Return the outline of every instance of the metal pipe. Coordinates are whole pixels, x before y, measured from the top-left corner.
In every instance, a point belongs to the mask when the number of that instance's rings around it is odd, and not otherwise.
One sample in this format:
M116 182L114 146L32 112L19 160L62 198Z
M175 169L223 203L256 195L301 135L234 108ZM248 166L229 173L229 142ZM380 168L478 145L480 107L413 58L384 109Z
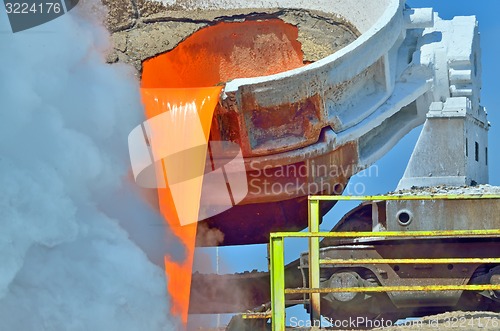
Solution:
M424 258L420 259L320 259L319 264L338 264L342 265L359 264L470 264L477 264L496 263L500 263L500 258L437 258L433 259Z
M335 288L306 288L286 289L284 294L320 293L359 292L363 293L374 292L386 292L409 291L455 291L462 290L475 291L496 290L500 290L500 285L429 285L425 286L389 286L367 287L357 287Z
M360 238L375 237L379 238L392 237L411 237L420 238L427 237L431 238L455 236L460 237L475 237L490 236L495 237L500 235L500 229L491 229L487 230L448 230L426 231L398 231L376 232L317 232L313 233L297 232L281 232L271 233L271 238L281 237L298 238L322 237L339 238Z

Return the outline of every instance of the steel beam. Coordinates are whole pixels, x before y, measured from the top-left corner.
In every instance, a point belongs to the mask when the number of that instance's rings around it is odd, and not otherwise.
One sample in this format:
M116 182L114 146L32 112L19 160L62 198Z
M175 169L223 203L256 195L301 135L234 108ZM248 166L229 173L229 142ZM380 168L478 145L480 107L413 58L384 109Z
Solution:
M272 331L284 331L286 326L285 321L285 285L284 262L284 237L275 237L270 240L270 253L271 276L271 299Z
M320 285L320 273L319 250L319 237L309 237L309 287L314 288L318 288ZM320 215L319 200L311 200L309 202L309 233L319 233L319 223ZM320 293L310 293L310 309L312 325L321 325Z

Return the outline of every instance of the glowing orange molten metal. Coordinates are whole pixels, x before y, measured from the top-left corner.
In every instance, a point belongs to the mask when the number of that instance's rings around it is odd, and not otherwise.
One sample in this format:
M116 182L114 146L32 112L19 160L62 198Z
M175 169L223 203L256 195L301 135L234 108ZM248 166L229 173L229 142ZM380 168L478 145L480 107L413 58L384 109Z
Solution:
M273 74L303 66L301 46L297 40L298 29L277 19L263 21L247 21L239 23L221 23L201 30L193 34L171 51L143 62L142 85L142 95L148 119L175 108L179 109L188 104L194 104L202 127L206 142L208 142L213 115L222 87L215 86L236 78L251 77ZM172 313L182 319L185 328L187 323L192 269L197 223L180 226L178 205L175 205L172 191L167 184L167 188L158 188L158 195L161 212L173 233L181 240L185 247L185 261L178 263L165 256L165 269L168 281L168 290L172 300ZM195 209L199 207L197 185L193 185L193 194L185 197L188 205ZM186 137L181 134L176 141L170 141L171 144L180 144ZM188 129L184 135L189 135L189 124L178 123ZM159 175L163 175L165 167L156 170ZM161 132L155 132L157 138L161 139ZM155 148L152 144L153 154Z
M194 210L196 215L199 207L201 184L195 185L186 193L185 202L182 206L174 205L174 198L168 183L166 188L158 188L160 210L171 230L180 240L184 244L186 260L181 263L170 260L168 256L165 257L165 270L168 276L168 290L172 299L172 313L177 316L181 316L183 323L187 323L187 318L193 258L197 224L193 223L182 226L179 218L180 208ZM170 112L179 111L195 111L196 120L201 124L204 136L204 142L208 143L209 134L214 110L218 102L222 87L208 87L206 88L176 89L142 89L143 102L145 106L147 118L152 118L167 110L162 105L168 103L170 107ZM177 113L176 120L184 122L185 128L177 135L179 140L168 143L182 145L183 140L187 140L197 127L183 113ZM156 141L166 137L168 132L153 131ZM156 169L161 177L167 180L167 175L163 174L164 168ZM188 110L185 105L193 104L196 105ZM157 144L152 144L153 153ZM189 163L181 166L190 167ZM197 222L197 217L190 221ZM201 159L206 159L204 154Z
M253 77L273 74L304 66L301 45L297 40L298 36L298 29L277 19L265 21L249 21L238 23L221 23L201 30L193 34L171 51L145 61L143 66L142 87L169 87L173 88L188 87L200 87L213 86L236 78Z

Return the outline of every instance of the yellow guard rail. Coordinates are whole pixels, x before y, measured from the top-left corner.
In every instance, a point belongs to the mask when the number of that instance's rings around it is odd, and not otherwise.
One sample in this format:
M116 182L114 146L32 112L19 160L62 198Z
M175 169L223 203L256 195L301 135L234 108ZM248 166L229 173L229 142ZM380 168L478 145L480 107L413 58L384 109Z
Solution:
M309 215L308 220L309 232L285 232L271 233L270 238L271 311L272 331L284 331L286 326L285 307L285 295L295 293L310 294L311 318L315 325L320 325L320 294L335 292L373 292L396 291L432 291L465 290L481 291L486 290L500 290L500 285L442 285L420 286L383 286L364 288L320 288L320 264L332 264L372 263L376 264L389 263L436 263L500 263L500 258L480 258L400 259L379 259L345 260L337 259L319 260L319 239L324 237L339 238L396 237L432 237L451 236L468 237L495 236L500 238L500 230L463 230L429 231L347 232L319 232L320 211L319 207L320 201L369 201L410 200L459 200L482 199L500 199L500 195L429 195L401 196L396 195L392 196L309 196ZM284 260L284 238L309 238L309 288L285 289Z

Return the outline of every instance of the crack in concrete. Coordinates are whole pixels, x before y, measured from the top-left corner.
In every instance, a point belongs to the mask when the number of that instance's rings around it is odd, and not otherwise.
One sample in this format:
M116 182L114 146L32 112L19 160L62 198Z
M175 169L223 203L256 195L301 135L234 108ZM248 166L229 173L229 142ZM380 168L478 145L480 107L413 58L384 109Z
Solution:
M108 54L107 59L108 63L123 62L132 64L136 69L139 76L142 69L142 61L168 51L197 31L205 27L215 25L221 22L241 22L247 20L253 20L280 19L287 23L298 27L299 31L298 40L301 44L304 55L304 62L314 62L335 52L357 38L360 34L356 28L341 16L308 10L285 8L256 8L212 10L185 10L179 6L169 7L160 2L145 0L101 0L109 9L107 20L107 25L112 35L114 49Z

